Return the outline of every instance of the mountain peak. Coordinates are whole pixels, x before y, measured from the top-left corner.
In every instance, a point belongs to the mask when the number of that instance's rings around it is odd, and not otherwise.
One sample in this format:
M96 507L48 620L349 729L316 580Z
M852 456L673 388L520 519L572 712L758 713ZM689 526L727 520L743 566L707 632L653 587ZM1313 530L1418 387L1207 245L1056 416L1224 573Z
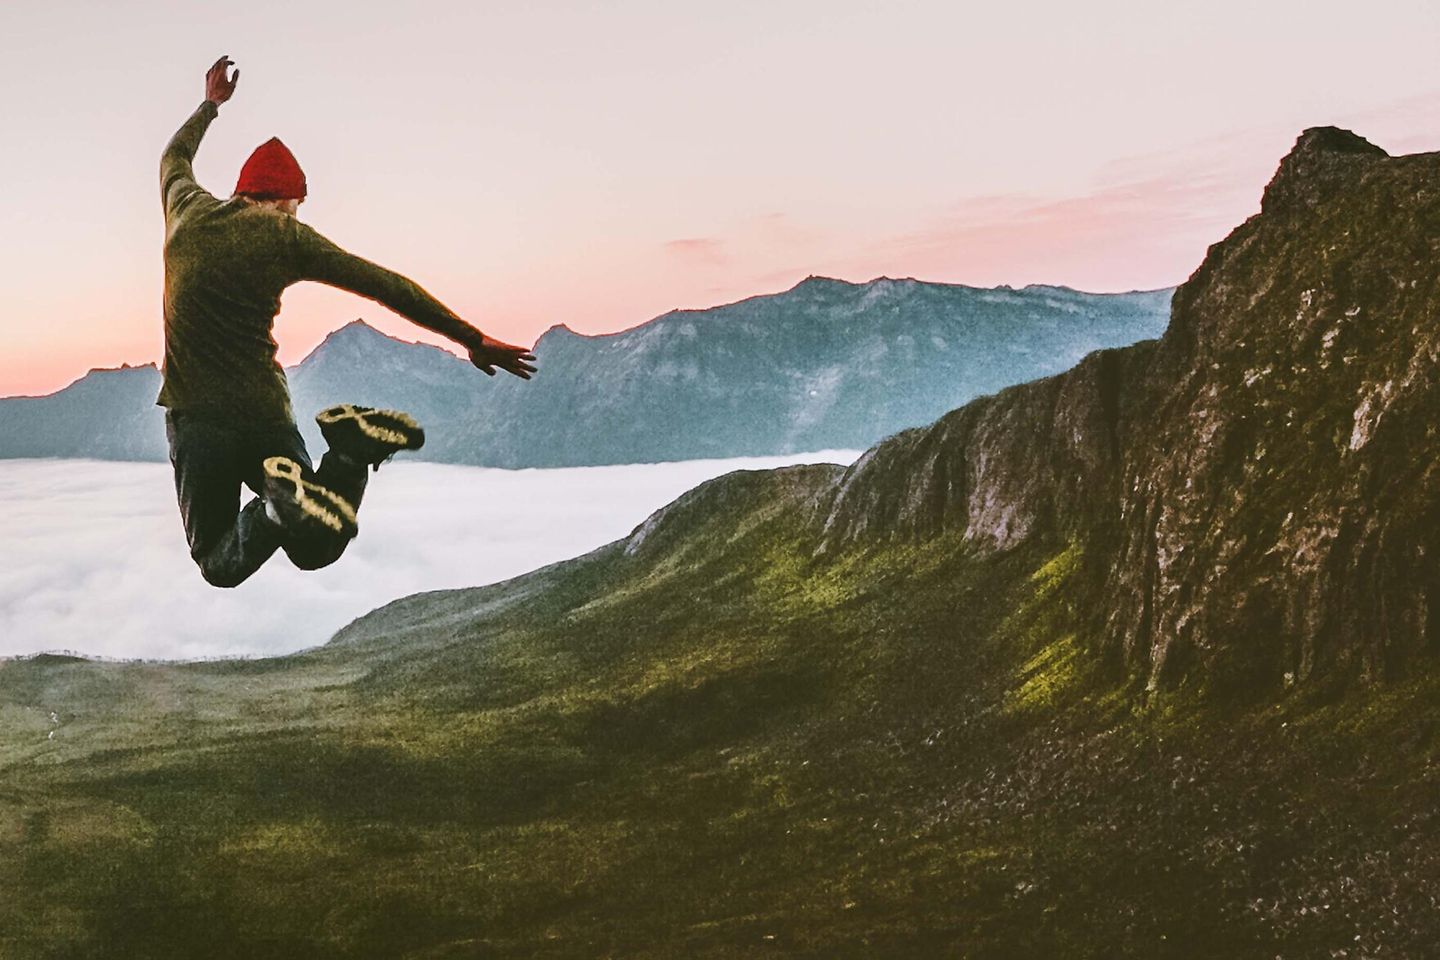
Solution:
M365 351L383 342L398 343L403 342L384 333L362 319L358 318L328 333L319 345L301 361L302 365L339 352L349 353L359 351Z
M1356 167L1390 158L1387 152L1351 131L1331 126L1321 126L1304 129L1289 153L1283 158L1262 199L1262 211L1272 211L1280 206L1298 203L1311 207L1334 194Z
M909 289L918 285L918 281L912 277L897 277L881 276L872 279L863 285L868 288L890 289L894 288Z
M1359 154L1379 158L1388 157L1388 153L1352 131L1332 126L1318 126L1305 129L1301 134L1292 150L1282 163L1298 155L1318 153Z
M94 367L88 371L87 375L121 374L130 371L154 371L158 370L157 364L152 361L147 363L133 364L124 361L119 366L107 367Z
M339 338L372 337L379 337L389 339L393 339L368 323L362 318L357 318L326 335L326 339Z
M791 292L808 291L821 291L853 288L858 285L841 279L811 274L791 288Z

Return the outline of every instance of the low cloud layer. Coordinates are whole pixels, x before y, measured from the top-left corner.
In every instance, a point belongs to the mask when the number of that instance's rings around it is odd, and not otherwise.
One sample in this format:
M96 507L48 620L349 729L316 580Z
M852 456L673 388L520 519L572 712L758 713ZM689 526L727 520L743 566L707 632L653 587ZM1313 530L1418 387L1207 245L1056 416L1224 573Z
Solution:
M381 604L414 592L495 582L583 552L625 535L654 510L706 479L734 470L807 462L851 462L857 453L830 451L806 455L645 465L514 471L418 463L389 465L374 477L361 512L361 534L338 564L319 572L301 573L280 556L235 590L218 590L205 584L188 556L168 465L41 460L0 462L0 503L6 520L0 528L0 657L60 649L120 658L191 658L282 653L323 643L344 624Z

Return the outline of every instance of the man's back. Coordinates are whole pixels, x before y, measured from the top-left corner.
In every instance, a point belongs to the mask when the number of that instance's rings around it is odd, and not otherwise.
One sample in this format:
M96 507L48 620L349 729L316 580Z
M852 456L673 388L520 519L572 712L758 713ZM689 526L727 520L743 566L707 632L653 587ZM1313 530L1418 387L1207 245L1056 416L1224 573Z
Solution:
M219 108L207 99L174 135L161 156L160 185L166 225L164 309L165 342L164 383L157 403L174 410L188 410L246 422L292 420L288 389L272 332L282 290L298 278L296 259L298 222L281 212L236 196L221 202L197 183L192 168L194 153Z
M277 346L271 332L283 289L297 279L295 261L297 222L286 214L235 196L222 202L197 186L166 209L164 318L166 343L165 382L158 403L173 409L190 409L247 419L287 420L292 418L285 375L276 359Z

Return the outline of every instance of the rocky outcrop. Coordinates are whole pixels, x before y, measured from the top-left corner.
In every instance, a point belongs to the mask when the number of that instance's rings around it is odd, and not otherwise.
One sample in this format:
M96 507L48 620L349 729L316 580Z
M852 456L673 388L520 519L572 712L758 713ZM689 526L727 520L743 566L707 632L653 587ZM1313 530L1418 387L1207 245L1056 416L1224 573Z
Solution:
M920 537L956 530L979 551L1004 550L1037 536L1082 542L1095 589L1083 604L1093 615L1096 641L1121 654L1152 688L1189 678L1216 690L1274 689L1302 683L1395 677L1440 646L1440 249L1440 153L1394 158L1348 131L1320 128L1305 131L1266 189L1261 211L1212 248L1201 266L1176 293L1170 325L1161 341L1093 354L1071 371L978 400L924 429L901 434L876 447L847 471L821 510L821 554L832 554L871 536Z
M1120 385L1145 369L1156 348L1152 341L1123 350L1100 351L1086 358L1070 372L1010 389L955 410L929 428L902 432L870 450L846 472L826 506L820 554L829 553L871 536L924 538L959 527L967 540L988 551L1009 548L1042 531L1077 533L1115 499L1121 447Z

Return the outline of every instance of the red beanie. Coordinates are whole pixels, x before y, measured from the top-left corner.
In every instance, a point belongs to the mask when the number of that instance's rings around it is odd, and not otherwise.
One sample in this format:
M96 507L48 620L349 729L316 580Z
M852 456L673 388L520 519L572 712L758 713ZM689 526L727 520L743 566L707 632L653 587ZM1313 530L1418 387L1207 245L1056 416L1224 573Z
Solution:
M291 199L302 200L306 197L307 189L305 175L290 150L277 138L272 138L255 149L242 167L234 192L258 199Z

